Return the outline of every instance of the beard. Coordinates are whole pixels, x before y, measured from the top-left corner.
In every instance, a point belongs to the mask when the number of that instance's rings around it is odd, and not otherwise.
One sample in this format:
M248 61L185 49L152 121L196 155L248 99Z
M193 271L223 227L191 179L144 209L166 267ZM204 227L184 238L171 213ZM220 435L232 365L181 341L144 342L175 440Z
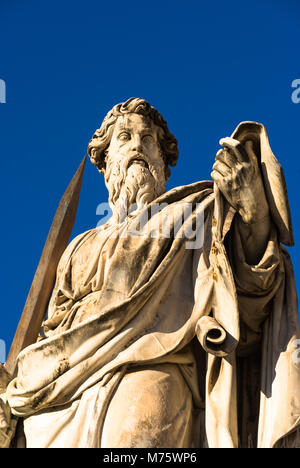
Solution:
M121 158L116 161L108 153L105 176L105 180L109 193L109 201L114 215L119 222L123 221L128 214L141 209L165 192L165 187L166 181L164 163L152 163L144 154L136 153L135 154Z

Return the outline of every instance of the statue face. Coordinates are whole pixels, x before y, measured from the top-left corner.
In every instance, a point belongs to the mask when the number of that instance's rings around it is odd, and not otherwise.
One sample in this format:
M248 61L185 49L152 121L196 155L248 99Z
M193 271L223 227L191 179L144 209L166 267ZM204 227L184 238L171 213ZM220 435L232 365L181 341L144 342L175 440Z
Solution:
M122 213L126 213L129 208L135 206L139 209L152 201L163 193L164 194L166 181L165 174L165 164L161 154L161 150L159 144L159 133L160 129L149 119L139 114L127 114L119 117L115 125L106 158L106 163L105 180L109 193L109 201L114 211L118 213L119 218L124 218Z
M108 152L110 160L114 162L124 158L128 161L127 170L129 170L131 165L138 164L145 168L149 169L149 165L160 165L164 168L164 162L161 156L158 135L159 128L149 119L142 115L136 114L126 114L118 118L115 125Z

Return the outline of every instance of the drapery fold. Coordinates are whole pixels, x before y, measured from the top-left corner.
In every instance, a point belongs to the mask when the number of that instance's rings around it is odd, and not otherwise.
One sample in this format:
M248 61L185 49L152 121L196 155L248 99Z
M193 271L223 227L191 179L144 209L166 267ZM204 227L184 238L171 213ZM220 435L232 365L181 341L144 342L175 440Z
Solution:
M257 390L260 394L257 442L258 447L272 447L279 444L298 428L300 411L299 390L300 378L299 365L295 357L295 341L299 336L297 301L291 262L280 242L292 243L289 210L284 201L277 204L281 189L274 194L275 178L282 177L268 144L264 127L259 124L248 123L235 134L259 139L259 159L264 162L264 184L268 176L272 182L267 189L269 204L273 192L276 203L272 205L272 230L264 253L258 265L247 265L235 214L209 182L201 182L171 190L154 202L167 203L160 213L162 223L172 219L171 237L154 236L158 224L150 213L138 236L124 235L124 229L143 218L143 212L128 218L126 225L116 227L109 224L101 230L92 230L77 237L68 247L59 264L56 283L49 307L49 316L44 325L46 338L22 351L18 357L18 375L8 386L7 397L14 415L25 418L28 430L34 431L40 415L56 412L59 419L60 409L69 405L82 427L84 441L92 426L101 428L107 405L124 369L142 364L150 366L161 363L174 363L186 369L185 377L192 392L195 406L202 409L204 404L196 390L195 356L191 355L189 344L194 338L203 317L211 316L224 332L224 340L209 350L206 373L205 422L206 442L209 447L239 447L237 385L238 376L237 358L261 347L260 382ZM203 214L204 245L194 250L186 249L187 235ZM91 426L86 424L83 401L90 401L88 395L100 405ZM179 230L174 229L185 205L191 204L193 209ZM49 447L56 437L49 428ZM89 440L90 446L98 446L100 435L97 431L97 442ZM151 213L151 203L145 211Z

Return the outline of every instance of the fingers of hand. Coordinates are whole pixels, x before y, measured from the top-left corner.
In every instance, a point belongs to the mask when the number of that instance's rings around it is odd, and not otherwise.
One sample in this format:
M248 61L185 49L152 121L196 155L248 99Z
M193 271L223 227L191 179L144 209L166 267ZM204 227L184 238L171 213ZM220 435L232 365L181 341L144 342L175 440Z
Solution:
M217 152L216 157L216 161L220 161L224 163L229 167L231 168L235 166L238 162L237 159L234 154L232 154L226 149L221 149Z
M231 169L227 164L220 160L218 160L214 163L213 167L213 171L216 172L218 172L221 176L225 177L230 175L231 173Z
M216 171L212 171L211 174L211 176L214 182L216 182L218 186L220 185L224 178L220 173Z
M227 137L220 140L220 145L225 147L230 153L230 154L234 155L239 162L247 162L249 161L249 157L247 153L247 152L243 146L239 141L232 138Z

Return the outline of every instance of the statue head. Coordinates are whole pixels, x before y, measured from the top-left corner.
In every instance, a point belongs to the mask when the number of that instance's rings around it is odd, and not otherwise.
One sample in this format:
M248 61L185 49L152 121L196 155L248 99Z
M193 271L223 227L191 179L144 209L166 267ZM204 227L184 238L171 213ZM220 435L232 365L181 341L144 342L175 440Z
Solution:
M159 112L143 99L132 98L124 103L116 105L106 116L100 128L95 132L88 146L88 153L92 162L105 177L105 182L109 191L109 200L113 209L118 205L126 203L128 208L133 204L144 205L150 202L165 191L165 185L170 175L169 166L175 166L178 158L177 140L168 130L167 124Z

